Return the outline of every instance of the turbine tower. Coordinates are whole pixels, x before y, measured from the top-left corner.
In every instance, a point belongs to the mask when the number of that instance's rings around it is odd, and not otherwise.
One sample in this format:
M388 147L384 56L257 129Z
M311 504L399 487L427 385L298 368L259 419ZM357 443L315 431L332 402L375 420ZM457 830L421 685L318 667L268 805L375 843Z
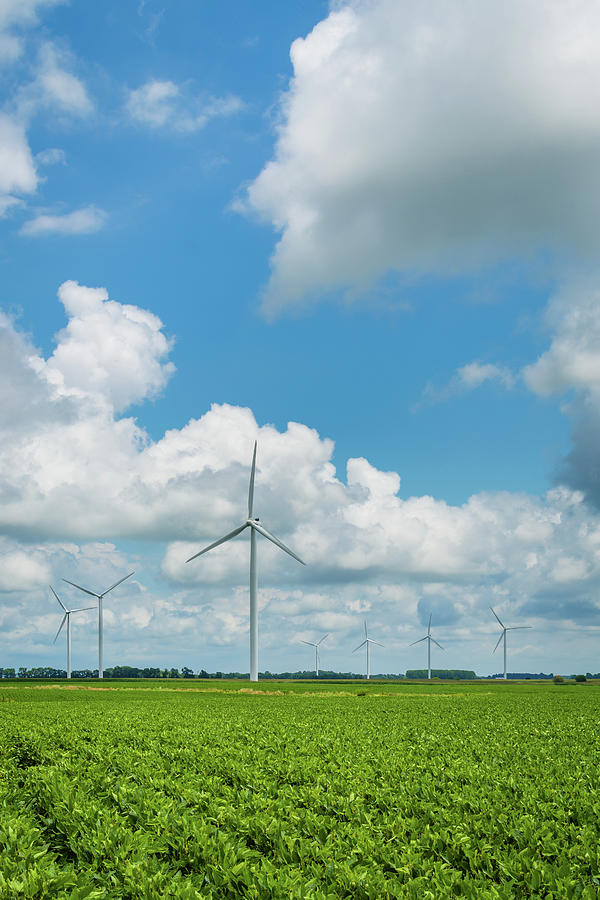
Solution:
M71 679L71 646L70 623L70 617L72 613L87 610L94 609L95 607L68 609L61 600L51 585L49 586L56 599L64 611L64 615L57 633L53 642L55 644L66 621L67 651L67 679Z
M441 644L438 643L431 635L431 628L432 614L430 614L428 627L428 631L426 636L410 644L411 647L423 641L427 641L428 645L428 679L431 680L431 642L437 645L440 649L444 650Z
M253 518L253 507L257 444L255 440L249 486L248 503L248 515L246 521L240 526L201 550L185 561L189 562L221 544L226 542L235 537L247 528L250 528L250 680L254 682L258 681L258 610L257 599L258 587L257 564L257 533L265 537L304 566L306 564L297 555L261 525L259 518Z
M316 643L303 640L301 642L315 648L315 674L318 679L319 673L319 666L320 662L319 651L319 646L326 638L329 634L326 634Z
M380 643L371 639L368 637L367 624L365 619L364 626L365 636L365 640L357 647L352 651L355 652L361 648L366 645L366 676L367 680L370 679L370 644L375 644L382 647L385 646Z
M491 607L490 608L493 614L499 623L502 629L502 631L493 652L494 654L503 639L504 671L503 679L507 680L507 660L506 637L507 630L520 630L530 628L533 626L505 626Z
M64 578L62 580L71 585L77 588L85 593L98 599L98 650L99 656L98 675L99 679L103 679L103 605L102 603L104 596L133 575L133 572L122 578L101 593L96 593L89 590Z

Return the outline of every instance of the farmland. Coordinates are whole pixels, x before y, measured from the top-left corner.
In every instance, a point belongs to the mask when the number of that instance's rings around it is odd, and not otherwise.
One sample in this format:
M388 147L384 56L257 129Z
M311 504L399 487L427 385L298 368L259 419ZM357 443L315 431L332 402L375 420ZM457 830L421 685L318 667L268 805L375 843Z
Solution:
M173 687L148 683L0 685L0 899L57 897L72 898L387 898L597 898L600 894L599 847L600 687L596 685L510 684L260 684L256 693L238 683L209 684L191 681Z

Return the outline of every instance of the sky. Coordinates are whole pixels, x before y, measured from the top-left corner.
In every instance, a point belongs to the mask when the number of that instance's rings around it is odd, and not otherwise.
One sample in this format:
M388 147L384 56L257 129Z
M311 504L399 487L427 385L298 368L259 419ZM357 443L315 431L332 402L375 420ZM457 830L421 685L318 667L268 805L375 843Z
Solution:
M263 523L308 563L304 568L264 540L259 545L260 670L309 670L314 652L301 643L329 635L320 648L323 669L362 672L363 621L383 646L372 649L372 672L401 672L426 665L425 644L412 647L433 616L433 666L496 673L502 668L494 609L506 624L532 626L509 636L509 671L574 673L600 670L600 270L600 1L506 0L502 3L395 0L237 4L187 0L86 3L81 0L0 0L0 666L65 666L64 633L53 643L62 615L48 585L73 607L85 598L62 578L100 591L133 569L136 575L105 598L105 664L248 672L248 533L186 565L186 558L244 521L253 444L258 441L255 510ZM97 667L97 622L93 610L73 616L73 667Z

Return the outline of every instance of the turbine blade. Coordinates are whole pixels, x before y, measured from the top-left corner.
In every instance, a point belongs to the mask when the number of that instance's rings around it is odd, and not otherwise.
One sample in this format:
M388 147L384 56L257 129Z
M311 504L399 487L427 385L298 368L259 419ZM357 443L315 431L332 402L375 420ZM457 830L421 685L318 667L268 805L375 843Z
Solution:
M65 612L59 628L55 637L53 643L56 643L56 641L63 627L65 622L67 619L68 614L69 613Z
M242 532L246 528L248 523L245 523L206 547L185 561L189 562L221 544L233 538Z
M431 636L430 640L437 645L440 649L445 650L442 645L433 638Z
M507 630L519 630L531 628L534 626L511 626L506 629Z
M304 640L301 640L301 642L307 645L311 646L316 647L317 645L311 642L308 642Z
M430 634L432 617L432 616L431 612L429 618L428 630L428 634Z
M254 486L255 480L256 457L257 449L257 441L255 441L249 486L248 505L248 518L251 518L253 513Z
M103 592L101 596L104 597L104 596L133 575L136 573L132 572L120 579L110 587Z
M364 624L365 638L368 639L367 623L365 619L364 621Z
M490 608L493 613L493 614L503 629L505 627L502 622L499 618L491 606Z
M317 642L316 646L319 646L321 642L325 640L329 635L329 633L327 633Z
M52 585L49 585L50 588L52 592L62 608L66 612L68 611L66 607L62 601L57 594Z
M89 590L79 585L68 580L63 578L62 580L69 584L90 595L98 599L100 595Z
M409 646L412 646L424 641L428 640L428 636L426 636L416 641L411 643Z
M290 549L260 524L253 520L248 524L253 528L280 548L303 565L307 564Z
M493 653L495 653L495 652L503 638L504 634L504 630L501 634L495 647Z
M97 609L96 605L95 607L77 608L69 611L72 613L80 611L84 611L93 609Z
M374 640L370 639L369 638L369 642L377 645L381 647L384 647L384 645Z
M359 646L355 648L352 652L355 652L363 647L367 642L366 638Z

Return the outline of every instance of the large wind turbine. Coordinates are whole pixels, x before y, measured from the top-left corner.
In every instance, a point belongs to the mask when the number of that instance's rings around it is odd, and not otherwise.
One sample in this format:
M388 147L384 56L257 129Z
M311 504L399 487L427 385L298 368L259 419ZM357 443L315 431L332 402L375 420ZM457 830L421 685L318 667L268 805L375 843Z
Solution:
M186 562L189 562L221 544L226 542L238 535L247 528L250 528L250 681L258 681L258 618L257 595L258 590L256 533L261 534L300 563L306 565L297 555L262 526L258 518L253 518L253 506L256 463L257 442L255 440L249 486L248 503L248 517L243 524L190 557Z
M66 621L67 651L67 679L71 679L71 647L70 624L70 617L72 613L85 610L94 609L95 607L68 609L61 600L51 585L49 586L56 599L64 611L64 615L53 643L55 643Z
M490 608L493 614L499 623L502 629L501 634L495 647L493 653L495 652L502 640L503 640L504 662L504 672L503 679L507 680L507 660L506 637L507 630L518 630L530 628L533 626L505 626L491 607Z
M440 649L444 650L441 644L438 643L431 635L431 628L432 614L430 614L428 627L428 631L426 636L410 644L411 647L423 641L427 641L428 645L428 679L431 680L431 642L437 645Z
M62 580L71 585L77 588L85 593L98 599L98 648L99 656L98 675L99 679L103 679L103 606L102 602L105 595L112 591L115 588L134 574L133 572L122 578L101 593L96 593L68 580L63 578Z
M368 638L367 624L365 620L364 625L365 639L360 645L353 650L354 653L361 648L366 645L366 678L370 680L370 644L375 644L382 647L385 646L378 642Z
M318 642L310 642L303 640L301 642L315 648L315 674L318 679L319 673L319 665L320 661L319 652L319 646L329 634L325 634Z

